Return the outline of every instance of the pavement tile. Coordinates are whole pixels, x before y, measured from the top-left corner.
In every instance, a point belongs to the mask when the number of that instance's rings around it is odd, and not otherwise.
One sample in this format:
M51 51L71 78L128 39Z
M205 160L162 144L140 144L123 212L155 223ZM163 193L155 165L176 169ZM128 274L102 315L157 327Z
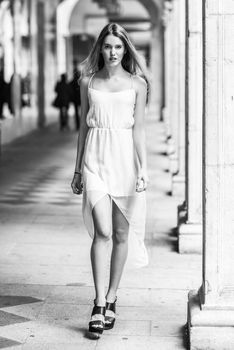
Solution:
M92 341L85 338L86 331L87 325L85 321L79 322L73 319L68 320L60 320L60 322L51 322L44 320L39 320L35 321L29 323L30 331L26 343L31 345L33 350L33 344L38 344L45 343L43 344L54 343L64 343L71 344L78 343L83 344Z
M38 302L34 304L25 304L8 307L2 308L1 310L15 314L18 317L22 317L27 319L28 320L35 320L38 316L44 304L44 302Z
M71 265L61 266L60 264L54 265L49 265L39 262L39 264L23 264L19 265L7 264L1 264L0 269L1 283L34 284L38 284L38 283L46 285L48 284L61 285L66 285L70 283L79 283L81 282L87 285L92 285L93 283L91 272L91 268L82 266L82 269L75 265Z
M122 321L127 319L131 321L138 320L145 321L150 320L155 322L159 320L166 322L169 320L172 320L177 322L181 322L184 317L184 309L178 310L178 306L173 308L173 307L170 303L170 307L168 304L164 307L146 306L148 307L118 307L117 312L117 316L118 320ZM170 317L167 315L170 314Z
M0 337L4 337L5 338L10 339L17 342L22 344L25 343L26 340L30 333L30 325L31 321L29 320L25 320L25 322L21 323L22 322L17 323L13 323L3 327L0 327Z
M12 350L16 350L14 349L21 350L22 348L21 343L18 342L11 339L0 337L0 349L6 348Z
M0 263L11 263L36 264L39 260L44 265L58 264L65 265L78 265L78 266L90 264L90 257L89 248L85 249L81 246L77 244L73 245L63 244L63 250L60 245L50 244L39 244L35 245L35 243L17 243L12 247L8 247L0 257Z
M174 337L166 337L132 336L123 336L105 335L98 341L97 345L96 350L178 350L185 349L183 343L180 338Z
M53 286L47 285L27 284L0 284L0 295L5 296L3 295L16 296L29 296L32 298L45 299L51 292L55 287Z
M111 330L108 331L108 334L113 335L129 336L138 335L145 336L149 336L151 332L151 321L147 320L143 320L129 319L120 319L122 320L116 319L115 327Z
M49 322L54 322L58 323L60 322L72 320L72 321L81 322L84 320L88 321L91 313L92 308L91 305L87 306L87 305L62 304L48 304L48 303L43 305L38 316L38 320L41 321L41 320Z
M90 304L90 301L93 301L94 297L95 297L94 290L93 286L82 286L81 282L79 286L56 286L53 290L48 297L46 301L48 303L60 303L81 305L85 305Z
M22 346L22 350L95 350L96 348L96 342L92 342L92 343L85 344L77 343L72 344L66 343L43 343L39 344L31 343L27 344L27 343Z
M170 317L170 320L160 319L156 321L152 321L151 326L151 336L155 336L160 337L162 336L167 337L173 337L177 336L182 338L183 337L184 327L182 323L182 317L181 317L177 319L177 321L172 322ZM184 320L184 325L186 324L186 320ZM165 324L166 322L166 326L165 328Z

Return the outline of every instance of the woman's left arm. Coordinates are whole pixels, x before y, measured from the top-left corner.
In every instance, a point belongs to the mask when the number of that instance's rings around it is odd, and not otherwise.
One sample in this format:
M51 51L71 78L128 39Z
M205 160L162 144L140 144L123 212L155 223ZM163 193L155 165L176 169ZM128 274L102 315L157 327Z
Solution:
M137 193L146 190L149 179L148 180L147 169L146 144L145 141L145 111L147 95L147 84L143 78L136 76L134 79L134 83L136 91L137 97L136 95L136 100L134 116L135 121L133 129L133 138L135 147L139 162L140 167L137 179L136 189Z

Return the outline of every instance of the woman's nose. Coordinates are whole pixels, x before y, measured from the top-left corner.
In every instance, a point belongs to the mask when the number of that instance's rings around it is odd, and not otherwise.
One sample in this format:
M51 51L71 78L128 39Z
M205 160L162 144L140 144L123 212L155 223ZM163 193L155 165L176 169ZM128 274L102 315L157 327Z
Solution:
M115 48L112 48L111 51L111 55L114 55L115 53Z

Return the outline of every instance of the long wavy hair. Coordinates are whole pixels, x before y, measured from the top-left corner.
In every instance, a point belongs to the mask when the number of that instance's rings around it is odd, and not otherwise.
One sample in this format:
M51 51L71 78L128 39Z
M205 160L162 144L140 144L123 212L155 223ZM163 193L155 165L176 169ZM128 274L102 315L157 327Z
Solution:
M104 40L107 35L113 35L121 39L124 44L126 51L121 62L124 69L128 72L134 75L138 74L144 77L147 83L149 91L149 87L150 81L148 71L146 66L145 59L139 54L130 40L129 35L123 27L116 23L110 23L103 28L89 55L81 64L81 79L85 76L89 76L100 70L104 67L104 60L101 52Z

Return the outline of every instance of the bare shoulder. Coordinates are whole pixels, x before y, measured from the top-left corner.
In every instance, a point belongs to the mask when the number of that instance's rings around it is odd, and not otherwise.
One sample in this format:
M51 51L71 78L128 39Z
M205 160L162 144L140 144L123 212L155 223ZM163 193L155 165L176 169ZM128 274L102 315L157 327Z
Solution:
M134 75L133 78L134 85L135 89L139 92L146 92L147 90L147 84L144 78L143 78L138 75Z
M82 89L87 89L89 83L90 77L88 76L84 76L86 77L82 77L80 81L80 85Z

